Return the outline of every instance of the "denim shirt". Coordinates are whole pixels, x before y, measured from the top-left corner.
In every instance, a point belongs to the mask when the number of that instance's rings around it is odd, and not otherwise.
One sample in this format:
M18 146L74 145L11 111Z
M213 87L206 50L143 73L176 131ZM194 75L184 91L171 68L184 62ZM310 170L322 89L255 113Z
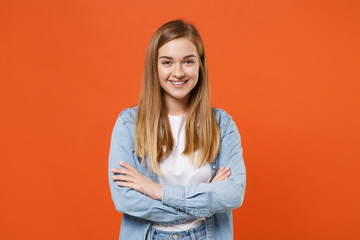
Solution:
M109 157L108 176L112 199L117 211L123 213L119 240L144 240L149 239L149 230L152 222L164 225L172 225L182 223L194 218L205 217L205 224L207 240L228 240L233 239L233 231L232 210L241 206L244 198L246 179L246 172L242 154L243 150L239 133L233 120L226 112L220 109L213 108L220 130L220 150L214 162L210 163L212 180L220 166L229 167L232 175L225 181L210 183L191 184L186 186L163 185L162 200L155 200L135 190L117 185L111 178L114 174L109 169L120 168L118 162L123 161L135 167L140 173L156 182L160 182L157 174L149 170L149 160L146 156L146 167L141 162L141 158L135 154L134 144L135 122L137 107L132 107L121 112L116 122L112 133Z

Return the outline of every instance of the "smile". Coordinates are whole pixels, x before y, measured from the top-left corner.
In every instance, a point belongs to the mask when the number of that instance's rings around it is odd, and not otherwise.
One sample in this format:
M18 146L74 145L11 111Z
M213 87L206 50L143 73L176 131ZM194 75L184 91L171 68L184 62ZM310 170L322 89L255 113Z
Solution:
M174 81L168 80L173 84L177 85L181 85L185 84L188 80L182 81Z

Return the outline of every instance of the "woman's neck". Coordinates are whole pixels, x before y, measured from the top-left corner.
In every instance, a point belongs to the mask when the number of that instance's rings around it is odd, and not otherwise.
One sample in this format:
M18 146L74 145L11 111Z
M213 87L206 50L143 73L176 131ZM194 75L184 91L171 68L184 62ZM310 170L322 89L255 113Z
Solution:
M165 101L169 115L176 116L186 116L188 111L188 103L189 97L187 97L183 99L178 99L170 97L165 96Z

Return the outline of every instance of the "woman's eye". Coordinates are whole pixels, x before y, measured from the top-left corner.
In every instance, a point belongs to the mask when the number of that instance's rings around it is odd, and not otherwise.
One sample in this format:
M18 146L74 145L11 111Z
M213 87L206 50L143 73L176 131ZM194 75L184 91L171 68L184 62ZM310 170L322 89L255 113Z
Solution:
M192 60L186 60L185 63L188 64L193 64L195 62Z
M165 65L170 65L172 63L169 61L165 61L161 63Z

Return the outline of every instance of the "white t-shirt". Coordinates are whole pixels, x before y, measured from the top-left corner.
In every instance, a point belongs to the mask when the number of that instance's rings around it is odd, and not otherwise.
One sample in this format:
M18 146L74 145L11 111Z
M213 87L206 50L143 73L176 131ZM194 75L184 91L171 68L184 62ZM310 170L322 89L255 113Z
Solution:
M189 184L208 183L210 181L211 173L210 165L207 163L198 168L196 168L190 158L182 153L185 147L185 130L186 116L174 116L168 115L171 127L172 134L174 141L174 147L171 153L167 157L160 160L159 165L161 173L159 180L160 183L166 185L175 185L186 186ZM157 229L165 231L184 231L199 226L204 220L204 218L197 218L178 225L164 226L153 223L153 226ZM197 155L195 151L195 160Z

